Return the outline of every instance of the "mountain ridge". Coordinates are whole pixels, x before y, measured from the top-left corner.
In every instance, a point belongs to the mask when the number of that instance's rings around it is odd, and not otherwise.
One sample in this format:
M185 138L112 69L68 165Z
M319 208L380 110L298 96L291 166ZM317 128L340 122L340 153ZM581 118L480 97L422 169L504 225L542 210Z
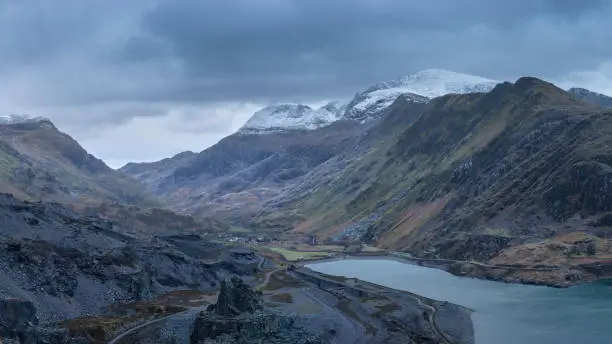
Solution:
M574 87L569 89L568 88L568 92L586 101L605 108L612 108L612 97L601 93L591 91L584 88L580 88Z
M74 203L80 200L90 198L143 205L151 205L158 204L148 194L143 187L129 177L108 167L103 161L90 154L77 142L68 135L60 131L50 120L45 118L14 117L9 121L0 123L0 175L2 179L0 187L3 191L10 192L23 199L50 201L58 201L68 203Z
M281 104L268 106L258 111L238 130L242 133L261 134L286 130L311 130L319 128L341 119L349 119L358 121L363 123L381 118L386 108L401 94L410 94L413 102L427 102L432 98L451 93L487 92L500 82L476 76L439 69L427 69L414 74L393 80L377 83L358 92L353 96L352 100L345 104L338 101L331 102L317 109L312 109L309 105L297 104Z
M292 130L313 130L330 124L336 121L340 118L342 107L338 102L331 102L319 108L314 109L307 105L299 104L281 104L268 106L254 113L250 119L239 129L239 133L247 134L268 133L277 131Z

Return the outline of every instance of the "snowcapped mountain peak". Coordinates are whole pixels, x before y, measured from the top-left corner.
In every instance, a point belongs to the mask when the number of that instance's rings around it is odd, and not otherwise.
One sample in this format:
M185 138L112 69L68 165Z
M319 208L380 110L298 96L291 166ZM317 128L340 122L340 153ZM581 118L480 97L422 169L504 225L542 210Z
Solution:
M261 110L256 112L242 127L238 132L246 134L257 134L291 130L310 130L325 126L339 119L344 108L340 104L330 103L318 109L314 109L307 105L299 104L279 104L266 107Z
M501 82L477 76L454 72L441 69L426 69L415 74L398 79L379 83L358 93L348 105L344 117L364 122L381 117L386 109L402 94L411 94L411 100L415 102L426 102L432 98L452 93L488 92Z
M401 86L406 87L412 93L432 98L452 93L462 93L487 92L501 82L499 81L488 79L478 76L438 69L428 69L419 72L413 75L401 78L396 82Z
M501 82L477 76L454 72L441 69L426 69L415 74L397 79L376 84L356 94L350 103L331 102L317 109L301 104L281 104L269 106L257 112L244 124L238 133L257 134L291 130L310 130L322 127L343 118L365 122L382 117L389 106L402 94L406 95L405 99L412 102L425 103L432 98L452 93L488 92Z
M31 123L46 122L51 123L51 121L44 117L32 117L27 115L19 114L14 114L4 115L0 114L0 125L16 124L25 123Z

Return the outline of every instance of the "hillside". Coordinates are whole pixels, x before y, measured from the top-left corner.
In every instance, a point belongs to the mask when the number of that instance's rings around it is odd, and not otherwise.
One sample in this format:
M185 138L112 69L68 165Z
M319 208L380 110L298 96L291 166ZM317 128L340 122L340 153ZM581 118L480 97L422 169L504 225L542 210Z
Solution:
M148 206L157 204L144 188L129 177L108 167L105 163L87 152L73 139L60 131L48 119L11 116L0 122L0 192L11 193L22 199L76 203L83 200L92 200L116 202Z
M141 181L149 190L158 195L175 210L203 217L210 215L219 215L239 223L243 222L243 215L249 217L255 212L259 211L262 203L283 193L285 188L318 166L351 146L361 129L357 123L350 121L338 121L328 126L314 130L297 130L260 134L236 133L225 138L215 145L197 154L182 153L172 158L159 162L144 164L128 164L119 170Z
M368 240L383 248L406 251L419 255L487 261L499 256L510 262L514 259L505 249L553 238L576 231L603 237L612 229L609 219L612 211L612 113L584 102L549 83L533 78L521 78L515 83L500 84L487 94L448 95L434 99L421 110L408 103L398 104L371 134L377 143L362 153L359 158L351 160L343 170L329 178L315 177L316 171L305 177L306 185L294 192L299 196L288 200L276 200L275 206L254 220L253 227L293 228L293 232L310 233L338 240ZM550 251L546 249L520 251L525 261L546 260ZM386 127L395 129L392 133L375 131ZM402 123L398 118L408 118Z
M124 233L111 223L97 216L82 216L61 205L22 201L9 195L0 193L0 217L3 221L0 231L0 304L0 338L10 343L107 343L106 333L118 330L117 325L138 323L139 318L166 311L166 308L147 308L155 306L154 298L174 291L197 290L201 293L216 290L225 276L242 276L248 279L257 260L251 252L241 253L223 245L209 242L196 235L174 235L167 233L148 239L137 239ZM126 306L125 314L119 310L122 304ZM82 341L73 337L85 337Z

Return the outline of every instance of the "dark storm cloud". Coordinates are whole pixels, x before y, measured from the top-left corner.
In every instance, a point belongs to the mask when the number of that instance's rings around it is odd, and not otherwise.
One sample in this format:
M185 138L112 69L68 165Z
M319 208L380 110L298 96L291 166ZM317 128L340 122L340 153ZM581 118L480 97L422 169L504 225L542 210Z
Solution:
M612 12L610 1L534 0L525 1L461 0L412 1L398 0L223 0L153 0L124 2L95 0L22 1L0 0L0 67L4 80L16 85L9 98L20 103L69 106L110 102L191 102L312 100L348 95L373 82L401 76L426 68L442 68L502 79L511 79L527 74L551 78L579 69L592 69L612 57Z
M208 80L212 83L197 83L180 92L186 99L193 97L230 99L235 98L284 98L322 97L328 94L344 94L373 81L396 77L426 68L445 68L499 78L514 78L523 74L535 74L545 77L553 77L578 68L592 68L612 56L612 29L610 1L536 1L447 0L431 1L378 0L292 1L173 1L167 0L144 16L143 27L151 39L165 42L185 68L184 72L193 79ZM131 53L139 51L130 46Z
M345 98L375 82L397 78L427 68L441 68L499 79L513 80L522 75L531 75L612 91L612 0L279 0L18 0L0 0L0 113L22 112L50 117L97 154L117 165L126 161L162 158L185 149L200 150L236 129L260 106L279 101L318 102L326 99Z

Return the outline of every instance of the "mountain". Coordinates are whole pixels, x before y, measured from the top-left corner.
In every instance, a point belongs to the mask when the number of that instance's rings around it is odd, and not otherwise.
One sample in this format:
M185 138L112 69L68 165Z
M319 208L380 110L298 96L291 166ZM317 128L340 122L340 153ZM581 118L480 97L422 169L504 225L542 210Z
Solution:
M333 102L317 109L313 109L307 105L295 104L285 104L269 106L255 113L242 127L239 131L240 133L251 134L266 133L290 130L310 130L322 127L334 122L340 118L343 108L341 104L337 102Z
M582 88L569 88L568 92L579 98L583 100L605 108L612 108L612 97L599 93L595 92Z
M548 264L568 267L553 273L520 278L569 280L582 273L574 267L588 242L593 247L591 259L606 256L604 235L612 229L612 194L610 190L612 178L612 113L582 101L567 92L539 79L525 77L514 83L499 84L490 93L453 94L436 98L420 108L409 102L396 102L385 118L365 136L375 143L348 159L341 170L327 175L316 170L303 177L302 184L285 192L289 197L275 199L264 205L265 211L253 219L252 228L292 228L291 233L312 234L335 241L366 240L382 248L406 251L414 255L510 264ZM511 275L502 278L519 278Z
M413 102L426 102L432 98L452 93L489 92L499 81L491 80L476 76L437 69L427 69L410 76L377 84L357 93L347 107L343 117L363 122L381 118L386 108L392 104L399 95L409 93Z
M288 185L299 181L300 177L351 147L361 128L357 122L341 120L327 126L312 130L268 131L265 136L260 133L238 132L223 139L211 147L199 153L181 153L174 157L153 163L132 163L122 167L120 171L141 181L149 190L163 199L173 210L189 213L199 217L213 214L231 218L241 223L243 214L251 215L253 211L258 211L260 204L280 194Z
M111 169L103 162L87 152L72 138L58 130L52 122L46 118L11 115L0 117L0 191L11 193L22 199L77 203L86 199L104 201L110 201L142 205L152 205L157 204L144 188L128 176Z
M219 213L241 223L245 215L259 211L262 204L283 194L290 185L301 183L303 176L320 166L329 175L342 168L351 154L373 144L370 133L365 137L367 130L386 114L396 100L419 107L429 102L431 97L448 93L483 92L489 90L499 82L475 76L441 70L425 70L414 75L396 80L378 84L356 94L350 103L331 102L317 109L297 104L285 104L270 106L255 113L238 132L225 138L215 145L199 153L185 152L158 162L139 164L130 163L119 170L140 181L148 190L161 197L172 209L200 216Z
M476 76L437 69L428 69L406 77L377 84L357 93L349 103L332 102L318 109L313 109L307 105L295 104L284 104L269 106L255 113L243 126L238 132L252 134L273 132L287 130L312 130L325 126L342 118L359 121L363 123L381 118L388 107L402 94L410 94L411 101L415 102L426 103L432 98L451 93L489 92L499 81L492 80Z

